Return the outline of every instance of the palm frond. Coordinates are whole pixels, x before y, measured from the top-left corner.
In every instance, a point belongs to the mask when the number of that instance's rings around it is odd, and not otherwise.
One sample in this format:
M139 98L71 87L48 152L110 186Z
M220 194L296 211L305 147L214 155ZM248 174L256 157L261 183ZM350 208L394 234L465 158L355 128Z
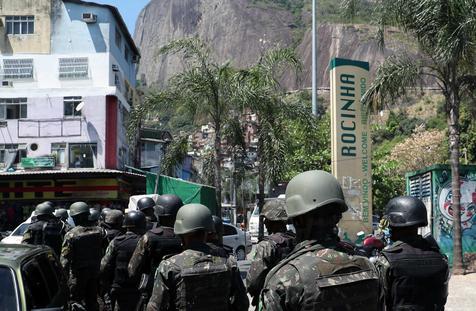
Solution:
M187 154L188 150L188 140L187 136L181 136L172 141L172 143L168 146L166 151L165 156L162 162L161 172L166 175L174 177L173 174L174 168L181 164L185 158Z

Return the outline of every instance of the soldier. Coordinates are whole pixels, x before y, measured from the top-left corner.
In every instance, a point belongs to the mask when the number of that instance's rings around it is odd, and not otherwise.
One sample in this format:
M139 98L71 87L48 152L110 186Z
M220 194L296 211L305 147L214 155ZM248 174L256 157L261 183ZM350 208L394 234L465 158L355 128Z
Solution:
M219 256L206 244L207 232L211 231L213 226L212 215L206 206L199 204L186 204L178 212L174 228L175 233L182 239L185 251L162 261L156 272L153 292L147 308L148 311L167 310L248 310L248 299L240 275L236 260L229 256Z
M105 230L106 234L107 243L109 244L114 238L122 234L123 233L122 229L122 225L124 217L124 214L119 210L111 210L107 211L103 217L103 221L101 223L101 227Z
M35 213L36 217L28 227L23 236L22 243L34 245L46 245L51 247L58 256L60 255L61 247L66 230L65 226L54 214L54 206L45 202L36 206Z
M208 232L207 239L207 243L211 248L216 250L219 254L224 256L228 256L233 254L233 249L230 247L223 244L223 237L224 231L223 222L221 218L214 215L212 216L214 225L212 231Z
M130 278L128 275L127 266L132 255L140 238L146 232L146 219L144 214L139 211L131 211L125 215L123 226L127 232L114 238L107 248L106 253L101 262L101 275L102 283L107 288L112 288L110 294L112 301L112 306L116 305L115 310L119 311L123 310L128 311L134 310L140 298L140 293L138 288L140 277Z
M389 221L390 231L390 237L394 244L382 252L377 261L377 266L383 286L381 294L381 303L386 306L386 310L443 310L447 299L449 270L446 256L441 254L438 246L432 237L424 238L418 234L418 228L428 226L426 208L423 202L416 198L407 196L402 196L390 200L386 207L386 216Z
M288 218L286 213L284 200L276 199L267 202L263 207L260 216L262 216L269 235L262 240L256 247L255 254L246 278L247 290L252 298L252 304L258 311L259 295L263 287L266 276L271 269L275 266L291 252L294 247L295 241L295 234L291 231L287 231L287 222Z
M98 209L94 208L90 208L90 214L88 218L89 222L90 222L90 226L98 226L99 224L100 216L100 212Z
M140 239L129 263L128 269L129 275L131 278L141 277L141 290L142 294L140 303L139 310L145 309L148 300L152 292L153 282L153 277L158 266L165 255L172 255L180 253L182 250L181 240L174 234L173 227L179 208L183 206L182 200L177 195L165 194L160 196L157 202L156 215L160 222L160 226L150 230Z
M98 311L98 306L97 298L98 290L98 279L102 255L103 243L105 237L104 232L101 228L94 226L90 226L88 218L90 213L88 204L82 202L74 202L70 208L70 214L76 226L65 235L61 255L61 263L68 278L68 284L70 292L70 300L73 306L78 305L83 306L89 311Z
M61 220L65 227L66 232L67 232L73 228L67 221L69 217L68 210L63 208L59 208L55 210L55 213L54 213L57 218Z
M142 211L146 216L147 222L147 230L149 230L156 226L157 222L157 217L155 216L155 212L156 202L150 197L143 197L138 201L137 206L138 210Z
M374 267L366 257L348 255L335 232L335 227L342 217L342 213L349 209L346 205L341 187L335 178L327 172L315 170L302 173L294 177L289 183L286 190L286 210L288 217L292 218L296 231L296 240L297 244L291 253L268 273L261 295L261 303L264 310L363 310L370 311L377 310L378 304L378 276Z

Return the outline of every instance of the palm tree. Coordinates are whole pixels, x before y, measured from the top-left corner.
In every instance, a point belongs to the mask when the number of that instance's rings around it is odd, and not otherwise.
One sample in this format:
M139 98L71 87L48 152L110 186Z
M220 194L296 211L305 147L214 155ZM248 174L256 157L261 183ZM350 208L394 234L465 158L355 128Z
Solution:
M285 91L278 81L285 69L299 71L301 67L301 63L292 49L271 49L263 54L256 65L241 71L242 95L248 109L257 115L256 124L258 143L257 147L258 175L258 207L260 212L264 204L265 188L266 182L277 182L282 175L286 148L285 119L295 118L304 122L312 117L300 102L292 103L285 101ZM263 224L260 218L259 229L259 237L263 237Z
M409 89L414 87L425 78L429 79L437 84L445 98L445 108L449 133L449 141L450 161L452 173L452 207L454 212L453 255L453 274L464 274L462 247L460 204L460 177L459 173L460 153L460 135L459 114L461 100L475 90L476 78L474 67L474 61L476 57L476 50L474 45L476 38L476 0L379 0L380 16L385 16L385 20L381 20L380 25L389 25L396 26L409 35L414 37L419 46L421 54L419 59L412 58L404 54L389 57L378 69L375 80L365 95L362 100L365 104L382 107L386 101L390 101L405 94Z

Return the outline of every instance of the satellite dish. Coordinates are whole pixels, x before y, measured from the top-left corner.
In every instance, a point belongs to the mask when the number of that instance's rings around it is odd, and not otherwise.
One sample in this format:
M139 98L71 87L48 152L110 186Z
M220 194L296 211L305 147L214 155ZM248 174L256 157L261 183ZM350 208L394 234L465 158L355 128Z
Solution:
M75 109L77 112L81 111L84 107L85 103L83 101L81 102L77 105Z

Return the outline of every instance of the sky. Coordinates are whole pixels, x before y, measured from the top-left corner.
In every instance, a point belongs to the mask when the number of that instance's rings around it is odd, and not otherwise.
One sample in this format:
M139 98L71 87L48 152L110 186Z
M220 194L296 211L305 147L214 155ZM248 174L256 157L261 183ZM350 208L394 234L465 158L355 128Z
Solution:
M134 33L135 23L138 16L141 10L148 4L150 0L89 0L87 1L106 4L112 5L118 8L122 16L126 23L130 33L133 35Z

